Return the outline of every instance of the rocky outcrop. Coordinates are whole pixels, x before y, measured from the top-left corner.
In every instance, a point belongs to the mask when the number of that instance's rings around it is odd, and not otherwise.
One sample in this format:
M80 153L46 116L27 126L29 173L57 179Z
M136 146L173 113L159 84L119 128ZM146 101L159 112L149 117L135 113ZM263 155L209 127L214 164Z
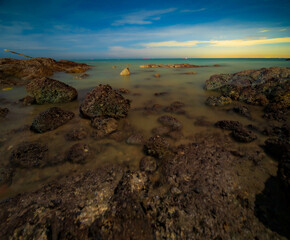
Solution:
M232 103L232 99L228 97L220 96L211 96L207 98L206 103L207 105L212 106L222 106L227 105Z
M112 89L111 85L100 85L87 94L85 98L80 107L80 112L83 116L87 118L102 117L109 118L113 118L117 119L126 117L128 113L130 106L130 100L126 99L116 91Z
M209 80L206 81L205 88L207 90L215 90L220 92L222 96L221 97L227 98L254 105L265 106L265 118L286 121L289 115L290 101L290 68L270 67L272 68L264 68L257 70L248 70L232 74L220 74L211 76Z
M63 125L73 118L74 117L74 113L67 111L62 110L62 109L57 107L53 107L39 114L39 115L35 117L31 126L31 130L38 133L42 133L53 130Z
M40 79L35 79L30 82L26 87L27 92L32 96L34 97L35 101L38 104L51 103L64 103L72 101L76 99L78 95L76 89L62 82L48 78L42 78Z
M75 69L79 69L79 71L84 72L90 68L90 66L86 64L78 63L64 60L56 61L50 58L40 58L26 59L22 60L9 58L0 59L0 87L7 87L17 85L25 85L33 79L52 76L54 72L60 72L62 71L71 72Z

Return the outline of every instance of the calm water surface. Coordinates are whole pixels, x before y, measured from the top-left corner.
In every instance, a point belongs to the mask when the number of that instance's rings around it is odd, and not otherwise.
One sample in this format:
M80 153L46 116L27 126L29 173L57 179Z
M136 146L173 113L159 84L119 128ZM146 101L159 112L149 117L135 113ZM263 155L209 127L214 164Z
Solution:
M202 127L193 125L197 117L203 116L210 122L227 119L240 121L244 124L250 124L263 125L262 113L260 108L250 106L254 118L253 122L221 108L211 108L204 104L206 98L215 93L203 91L204 83L211 75L221 73L234 73L242 70L276 66L285 67L290 67L290 62L281 59L153 59L147 60L134 59L130 60L101 60L79 61L95 66L87 72L90 76L85 79L75 79L76 74L56 73L52 78L62 81L76 88L80 94L78 100L71 103L22 107L17 101L27 95L24 87L17 87L8 91L0 91L1 107L8 107L10 112L5 120L1 121L0 130L0 164L8 164L10 154L17 144L24 141L38 141L48 144L50 159L64 155L75 142L67 142L64 137L71 129L83 126L90 130L90 122L79 117L79 105L86 93L100 84L109 84L114 88L128 88L131 93L123 96L132 100L131 109L128 116L129 122L147 138L152 137L151 129L160 125L156 120L161 115L149 115L139 109L149 102L156 103L166 106L175 101L185 102L187 115L177 115L171 114L183 123L183 132L186 137L202 132L217 132L221 130L210 127ZM59 176L82 169L93 168L108 162L125 163L136 169L143 154L141 146L133 146L108 139L97 141L89 137L81 142L87 143L95 153L85 165L66 163L58 166L41 169L17 169L11 186L0 190L0 198L5 198L21 192L37 188L42 184ZM75 113L76 117L65 125L53 131L42 134L35 134L28 130L20 131L26 125L30 125L37 114L53 106L58 106ZM172 69L168 68L159 68L143 69L138 66L151 63L162 64L170 64L185 63L201 65L208 65L221 64L221 67L187 68ZM121 69L129 67L131 72L131 76L120 76ZM153 93L168 92L167 95L155 97ZM264 136L259 136L255 144L265 141ZM186 139L176 142L170 142L174 144L186 143ZM156 72L161 74L160 78L153 77ZM185 72L197 72L193 75L186 75ZM102 152L98 154L96 149L102 148ZM273 164L270 158L268 164ZM115 70L111 66L116 66Z

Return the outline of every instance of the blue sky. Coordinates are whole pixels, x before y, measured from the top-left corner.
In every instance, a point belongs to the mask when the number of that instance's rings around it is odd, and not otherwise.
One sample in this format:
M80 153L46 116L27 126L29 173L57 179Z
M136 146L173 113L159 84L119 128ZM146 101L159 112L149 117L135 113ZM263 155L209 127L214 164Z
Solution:
M33 56L44 56L56 58L76 59L119 58L198 57L290 57L290 0L277 1L269 0L248 1L248 0L192 1L106 1L54 0L50 1L20 0L0 0L0 49L9 49ZM12 55L1 50L0 57L12 57Z

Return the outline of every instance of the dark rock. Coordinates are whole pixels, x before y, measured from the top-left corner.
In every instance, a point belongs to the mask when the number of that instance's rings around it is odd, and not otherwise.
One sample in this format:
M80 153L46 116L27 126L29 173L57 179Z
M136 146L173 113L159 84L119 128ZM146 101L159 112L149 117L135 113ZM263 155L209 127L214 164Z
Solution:
M10 185L12 183L13 173L14 173L13 168L6 166L0 166L0 186L6 184L6 185Z
M162 136L167 134L171 131L169 127L163 126L159 126L161 127L157 127L152 129L152 133L155 135L159 135Z
M181 130L183 126L182 127L182 123L181 123L175 118L171 116L165 115L160 117L159 116L158 120L162 125L171 129L172 130Z
M232 103L232 102L231 98L222 96L211 96L207 98L206 103L207 105L212 106L222 106L227 105Z
M126 141L127 144L135 145L139 145L144 143L144 137L143 135L139 133L137 133L130 135L130 136Z
M165 138L159 136L155 136L150 138L148 138L150 139L146 142L144 147L145 153L151 156L159 158L163 158L166 156L171 154L173 152L170 150L170 146L169 144L166 140Z
M159 104L155 104L151 102L147 102L149 103L146 103L144 109L146 112L146 114L157 114L161 112L162 112L162 106Z
M205 117L198 117L194 123L195 124L193 125L206 127L213 126L213 123L206 120Z
M10 158L10 162L12 166L22 168L39 168L43 167L48 164L47 163L47 158L48 150L47 146L39 143L29 142L24 142L20 144L19 144L16 149L12 152L12 154Z
M83 116L87 118L102 117L109 117L118 119L126 117L128 113L130 106L130 100L126 99L116 91L112 89L111 85L100 85L94 89L89 93L86 96L83 102L80 107L80 111Z
M97 131L93 132L93 138L98 139L100 139L108 135L117 130L118 126L118 121L113 118L102 118L96 117L91 119L91 126L97 129Z
M123 130L116 130L116 131L112 133L108 136L109 138L114 140L118 142L121 142L127 139L130 136L127 136L131 133L127 134L129 133ZM98 139L97 135L95 138L96 139ZM94 138L93 135L92 137Z
M67 156L67 160L73 163L84 164L86 160L90 153L89 148L86 144L78 143L76 144L74 144L70 149Z
M290 151L288 151L288 152L284 154L282 158L279 162L278 166L278 170L277 174L284 187L288 193L288 194L290 198L290 192L289 194L290 186Z
M241 105L237 106L232 109L233 111L234 112L240 115L250 119L252 118L251 115L249 108L245 106L239 106Z
M65 111L57 107L53 107L39 114L34 120L31 126L31 130L35 131L33 132L41 133L53 130L63 125L73 118L74 117L74 113L67 111Z
M170 94L167 92L157 92L159 93L154 93L154 96L164 96Z
M35 79L30 82L26 87L27 92L35 98L35 102L38 104L51 103L63 103L70 102L76 99L78 95L76 89L62 82L48 78L42 78L38 79Z
M120 88L116 90L119 94L128 94L131 92L127 89L123 88Z
M215 126L222 129L229 130L234 130L239 129L243 127L241 123L237 121L233 121L224 120L220 121L219 121L215 123Z
M146 156L144 157L140 160L140 162L139 167L141 171L146 171L144 172L152 173L156 171L157 167L157 163L155 158L150 156Z
M290 151L290 146L289 141L285 140L281 138L276 137L274 138L270 138L265 141L265 151L269 154L273 156L279 160L285 155L286 156L288 156L288 154Z
M9 109L7 108L0 108L0 119L3 118L5 118L8 113L9 113Z
M237 128L239 129L234 129L231 135L233 138L239 142L244 142L246 143L251 142L257 139L257 137L254 133L249 130L248 130L245 128Z
M181 108L185 106L185 104L184 103L177 101L172 103L171 102L170 106L165 107L164 110L166 112L168 112L178 114L184 114L187 112Z
M20 100L24 106L28 106L31 105L35 103L35 98L30 96L27 96L21 99Z
M74 129L70 132L66 134L65 138L67 139L65 140L71 141L75 141L82 140L86 138L87 138L87 132L84 128L80 128L78 129Z

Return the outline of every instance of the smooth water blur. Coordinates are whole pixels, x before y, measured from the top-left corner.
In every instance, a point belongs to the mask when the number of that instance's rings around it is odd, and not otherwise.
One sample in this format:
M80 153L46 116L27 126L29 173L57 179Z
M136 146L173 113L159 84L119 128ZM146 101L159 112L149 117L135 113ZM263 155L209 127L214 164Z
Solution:
M129 122L147 138L152 137L151 129L160 125L156 119L163 114L149 115L139 109L149 102L152 105L157 103L163 106L167 106L174 101L179 101L185 104L186 115L169 114L176 117L183 125L183 132L185 137L182 141L170 142L176 145L186 141L190 136L200 132L208 132L221 131L212 127L202 127L194 125L197 117L203 116L208 121L213 122L226 119L237 120L245 124L254 124L263 125L262 113L260 107L249 106L255 120L251 121L224 109L208 107L204 103L207 97L216 93L204 91L203 87L206 80L213 74L226 73L234 73L243 70L277 66L282 67L290 67L290 62L283 59L144 59L131 59L129 60L102 60L74 61L88 63L94 67L86 72L90 77L83 79L76 79L77 74L55 73L51 78L62 81L76 88L79 94L78 100L71 103L59 104L36 105L24 107L17 101L27 95L24 87L16 87L8 91L0 91L1 107L8 107L10 111L5 120L1 120L0 131L0 164L8 164L10 154L18 143L25 141L39 141L48 145L50 158L65 155L70 147L76 142L67 142L63 136L72 129L82 126L90 130L90 122L79 117L79 104L89 91L100 84L109 84L114 88L126 88L131 92L123 96L132 100L131 109L128 116ZM58 166L41 169L17 169L11 186L4 191L0 189L0 197L6 197L17 193L36 188L41 184L64 174L86 168L94 168L106 162L114 162L125 163L134 167L138 167L139 161L143 155L142 146L133 146L108 139L97 141L89 137L81 142L88 144L93 149L102 149L101 153L95 155L84 165L66 163ZM26 126L31 125L33 118L39 113L53 106L58 106L75 113L76 117L65 125L53 131L41 134L31 133ZM200 65L210 65L219 64L221 67L179 68L140 68L139 65L150 64L171 64L186 63ZM131 76L119 76L124 67L130 67ZM163 96L153 96L159 92L169 92ZM154 73L161 73L161 78L155 78ZM264 137L260 136L257 143L264 141ZM196 74L183 74L189 72L196 72Z

